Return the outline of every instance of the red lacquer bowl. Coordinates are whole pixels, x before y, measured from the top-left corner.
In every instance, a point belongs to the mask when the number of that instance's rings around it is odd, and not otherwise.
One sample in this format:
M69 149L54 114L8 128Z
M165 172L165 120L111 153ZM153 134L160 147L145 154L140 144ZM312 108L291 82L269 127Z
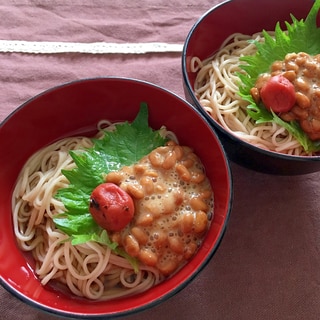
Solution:
M210 57L219 49L225 39L232 34L237 32L250 35L263 30L274 30L277 22L281 22L282 29L285 30L284 21L292 21L290 14L293 14L298 20L305 19L312 6L315 1L309 0L230 0L219 4L203 14L194 25L190 31L186 39L183 50L182 61L182 68L185 97L192 104L203 114L216 131L223 145L230 160L247 168L266 173L284 175L296 175L319 171L320 169L320 156L310 157L292 156L264 150L242 140L231 134L226 130L207 113L200 104L194 92L194 84L196 77L196 73L190 71L190 62L192 57L197 56L202 60ZM320 17L318 16L318 25L320 25Z
M206 265L217 249L225 231L232 203L232 180L229 165L222 147L215 133L202 115L186 102L173 93L152 84L132 79L116 78L98 78L80 80L53 88L29 100L2 122L0 129L0 149L2 150L0 160L0 261L0 283L11 293L30 305L61 316L82 318L111 317L133 313L150 307L163 301L176 293L188 284ZM22 167L28 158L40 148L64 137L81 134L91 135L95 133L97 122L102 119L108 119L112 121L125 120L132 121L135 117L143 100L149 105L149 125L157 130L162 124L177 134L181 144L192 147L202 160L214 191L214 219L203 244L192 260L177 273L164 282L141 294L108 302L95 302L75 297L41 285L32 268L32 262L18 249L13 231L11 204L11 197L15 182Z

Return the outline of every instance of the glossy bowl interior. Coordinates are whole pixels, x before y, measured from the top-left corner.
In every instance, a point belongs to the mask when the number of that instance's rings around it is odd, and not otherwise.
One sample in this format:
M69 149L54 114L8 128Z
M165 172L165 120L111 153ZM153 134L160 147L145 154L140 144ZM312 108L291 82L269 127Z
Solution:
M291 175L296 175L319 171L320 169L320 157L304 157L285 155L274 152L269 152L243 141L226 131L221 125L211 118L201 106L193 91L196 73L190 71L190 61L192 57L197 56L203 60L213 55L219 48L225 39L230 35L236 32L247 34L251 34L264 30L274 30L276 23L280 20L282 29L285 29L284 21L292 22L290 15L291 13L298 19L305 19L313 4L313 0L230 0L222 3L214 7L205 13L199 18L190 31L186 39L183 50L182 59L182 68L184 88L186 100L197 107L215 129L223 145L230 160L250 169L270 174ZM317 20L320 21L319 15Z
M29 100L4 120L0 127L0 149L2 150L0 160L0 220L0 282L6 289L25 302L46 311L65 317L87 318L110 317L129 314L148 308L165 300L186 286L208 262L218 247L226 227L232 204L232 179L228 162L223 149L215 133L200 113L178 96L152 84L132 79L116 78L97 78L80 80L53 88ZM11 197L14 185L21 168L29 157L40 148L64 137L83 134L91 136L96 132L96 123L103 118L113 121L124 120L133 120L137 114L142 101L147 102L149 107L149 125L155 129L165 125L176 133L181 144L191 146L203 161L214 192L214 219L203 244L192 260L176 274L164 282L144 293L110 302L94 302L75 297L41 285L32 269L32 259L28 259L17 247L13 231L11 207Z

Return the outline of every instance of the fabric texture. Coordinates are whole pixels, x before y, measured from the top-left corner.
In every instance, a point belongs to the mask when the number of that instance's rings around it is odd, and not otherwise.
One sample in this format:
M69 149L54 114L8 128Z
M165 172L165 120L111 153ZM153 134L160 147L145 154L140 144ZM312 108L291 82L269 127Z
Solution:
M320 309L320 230L319 207L320 186L318 173L291 177L275 176L258 173L233 164L234 196L233 208L227 230L219 249L204 270L187 287L170 299L153 308L125 318L131 320L144 318L156 320L161 319L207 320L212 319L226 320L319 319ZM93 0L85 2L78 0L9 0L0 2L0 40L47 41L88 43L97 42L115 43L156 42L183 44L188 33L199 17L222 0L177 0L173 1L139 0L119 0L113 1ZM184 98L180 52L136 54L90 54L76 53L42 54L0 53L0 121L2 121L26 100L54 86L77 79L104 76L117 76L130 77L148 81L164 87ZM60 319L56 316L46 314L22 302L0 287L0 319L47 320Z

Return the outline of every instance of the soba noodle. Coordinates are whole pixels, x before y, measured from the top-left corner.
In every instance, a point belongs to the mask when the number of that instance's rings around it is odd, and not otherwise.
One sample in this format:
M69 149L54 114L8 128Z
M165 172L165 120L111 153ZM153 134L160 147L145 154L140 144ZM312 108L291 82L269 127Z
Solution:
M88 148L92 146L91 139L84 137L75 137L62 140L42 149L33 155L25 165L18 179L13 195L13 211L14 231L19 245L22 250L31 252L35 261L35 272L41 280L42 285L46 285L52 280L67 285L73 294L91 299L106 300L126 295L130 295L144 291L160 282L163 278L155 268L141 265L137 275L129 262L125 259L112 253L108 247L92 242L74 246L67 240L68 236L55 227L52 217L56 214L66 212L62 202L54 198L57 189L67 187L68 181L61 173L61 169L70 169L75 166L68 150Z
M227 38L214 56L202 61L197 57L193 57L191 61L191 72L198 72L194 86L195 93L204 109L230 133L247 142L264 149L281 153L295 155L311 155L306 153L298 141L284 128L274 123L256 124L252 118L247 114L246 109L248 103L241 98L238 94L239 90L239 78L236 73L242 72L239 66L240 63L239 58L245 55L253 55L256 51L256 46L248 40L264 41L262 33L257 33L251 36L236 33Z
M180 146L174 133L162 126L158 131L161 136L169 139L168 144L155 149L132 166L125 166L122 170L106 173L106 181L117 184L113 179L119 174L124 179L118 182L120 187L129 188L130 180L136 183L152 181L152 188L140 197L135 198L135 221L120 231L109 234L110 238L126 251L130 257L138 257L139 263L138 271L127 259L117 254L107 246L93 241L73 245L70 237L55 225L54 220L57 215L66 213L65 205L55 197L59 189L68 187L70 183L62 171L74 169L76 165L70 154L70 150L83 150L93 147L93 139L85 137L72 137L63 139L40 150L28 159L19 176L12 197L12 206L14 231L19 247L24 251L31 252L35 262L34 271L43 285L54 284L63 290L67 288L76 296L97 300L107 300L143 292L159 283L179 269L193 256L200 244L212 218L213 206L213 195L210 183L205 174L201 161L193 152L191 148ZM101 120L98 124L98 133L94 138L99 139L104 138L104 132L116 129L113 123ZM126 239L132 239L134 233L137 241L139 252L134 255ZM170 160L165 162L162 169L158 167L159 155ZM189 163L184 172L182 163ZM134 176L134 170L138 170L137 177ZM147 242L143 238L144 233L147 237ZM151 215L154 219L149 224ZM123 237L119 234L123 231ZM118 237L115 241L112 237Z

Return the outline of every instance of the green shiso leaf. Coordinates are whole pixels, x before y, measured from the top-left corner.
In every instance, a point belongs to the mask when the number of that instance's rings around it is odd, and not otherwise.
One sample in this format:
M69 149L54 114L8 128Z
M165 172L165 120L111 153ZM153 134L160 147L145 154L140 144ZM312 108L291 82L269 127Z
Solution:
M89 206L90 196L93 190L100 184L104 182L104 178L109 172L118 170L124 166L134 164L157 147L164 145L167 139L161 136L159 131L154 130L148 126L148 107L146 103L141 103L140 109L138 114L132 123L126 122L115 125L115 131L104 131L104 137L101 139L93 139L93 147L83 150L69 151L76 165L74 169L61 171L70 183L68 187L59 189L55 197L63 202L67 212L56 215L53 219L57 228L69 235L73 245L84 243L88 241L94 241L103 244L107 246L116 253L126 258L136 268L138 263L108 238L107 232L100 227L94 220L89 211Z
M263 30L265 41L262 43L254 41L257 48L256 54L251 56L244 56L239 59L245 64L239 65L244 72L238 74L240 80L239 93L242 98L250 103L247 108L248 113L258 124L260 123L273 121L286 128L301 144L307 152L320 151L320 143L312 141L307 136L296 121L290 122L283 121L273 113L269 112L262 104L257 105L250 94L250 90L254 85L259 75L263 73L269 72L272 63L278 60L283 60L288 53L294 53L305 52L311 55L315 55L320 53L320 28L317 27L317 15L320 8L320 0L316 0L305 20L304 19L298 20L291 14L292 23L285 22L287 30L282 30L279 22L276 24L274 37L270 36L267 31Z

